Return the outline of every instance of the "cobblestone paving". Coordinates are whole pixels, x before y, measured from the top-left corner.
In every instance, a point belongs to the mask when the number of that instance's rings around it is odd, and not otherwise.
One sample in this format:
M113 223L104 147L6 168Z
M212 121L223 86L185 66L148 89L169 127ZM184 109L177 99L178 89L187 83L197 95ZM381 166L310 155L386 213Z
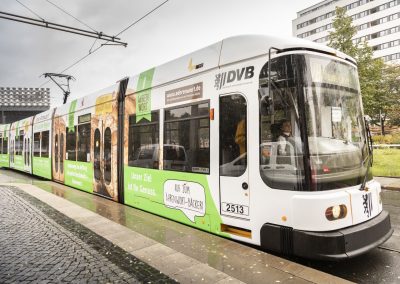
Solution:
M26 283L30 282L41 283L67 282L72 283L173 283L175 282L158 271L112 244L71 219L31 196L14 187L0 186L0 283Z

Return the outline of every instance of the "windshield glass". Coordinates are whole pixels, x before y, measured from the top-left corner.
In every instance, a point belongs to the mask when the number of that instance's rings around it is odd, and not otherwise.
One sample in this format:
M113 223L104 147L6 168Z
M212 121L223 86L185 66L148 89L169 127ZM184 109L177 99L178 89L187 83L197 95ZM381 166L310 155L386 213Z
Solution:
M304 76L305 108L313 181L318 190L332 189L361 184L366 172L366 167L368 155L360 92L356 68L348 64L323 57L307 56L307 69Z
M260 89L259 93L260 105L260 170L261 176L268 186L278 189L297 190L323 190L334 189L361 184L366 172L368 153L367 149L358 80L356 68L346 63L323 56L297 54L278 57L272 60L270 71L267 63L260 73ZM269 72L271 77L271 87L268 91L268 78Z

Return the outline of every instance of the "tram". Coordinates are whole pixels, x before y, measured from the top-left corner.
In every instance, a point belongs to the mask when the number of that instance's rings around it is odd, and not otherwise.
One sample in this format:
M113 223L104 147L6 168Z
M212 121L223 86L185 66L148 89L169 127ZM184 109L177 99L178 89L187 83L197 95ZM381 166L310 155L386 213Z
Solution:
M120 81L108 88L29 118L0 127L0 166L18 170L48 179L180 222L224 237L256 245L266 250L309 258L331 260L358 256L385 242L393 232L388 213L382 209L381 186L371 175L372 149L364 121L356 63L351 57L328 47L300 39L247 35L229 38L165 64Z

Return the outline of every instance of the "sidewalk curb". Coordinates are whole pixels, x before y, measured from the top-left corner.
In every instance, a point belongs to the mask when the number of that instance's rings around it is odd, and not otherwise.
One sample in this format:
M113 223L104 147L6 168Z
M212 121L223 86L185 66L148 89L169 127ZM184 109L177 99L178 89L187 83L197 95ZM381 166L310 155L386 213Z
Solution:
M397 191L399 191L400 193L400 187L396 186L393 186L389 185L387 186L382 186L380 187L384 190Z

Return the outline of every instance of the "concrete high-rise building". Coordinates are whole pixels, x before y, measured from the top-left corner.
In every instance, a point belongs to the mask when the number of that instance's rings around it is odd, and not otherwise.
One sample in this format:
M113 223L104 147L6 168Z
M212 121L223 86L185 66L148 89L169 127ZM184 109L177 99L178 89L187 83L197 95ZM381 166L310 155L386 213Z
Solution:
M386 62L400 62L400 0L325 0L298 12L297 17L292 23L292 30L294 36L325 44L329 42L328 36L329 32L333 30L332 22L335 16L335 8L338 6L343 7L347 10L346 14L352 17L353 21L353 25L357 28L357 32L352 41L356 43L366 40L373 49L375 58L381 58Z
M0 124L4 124L9 123L26 118L49 109L50 107L50 88L34 88L0 87Z

